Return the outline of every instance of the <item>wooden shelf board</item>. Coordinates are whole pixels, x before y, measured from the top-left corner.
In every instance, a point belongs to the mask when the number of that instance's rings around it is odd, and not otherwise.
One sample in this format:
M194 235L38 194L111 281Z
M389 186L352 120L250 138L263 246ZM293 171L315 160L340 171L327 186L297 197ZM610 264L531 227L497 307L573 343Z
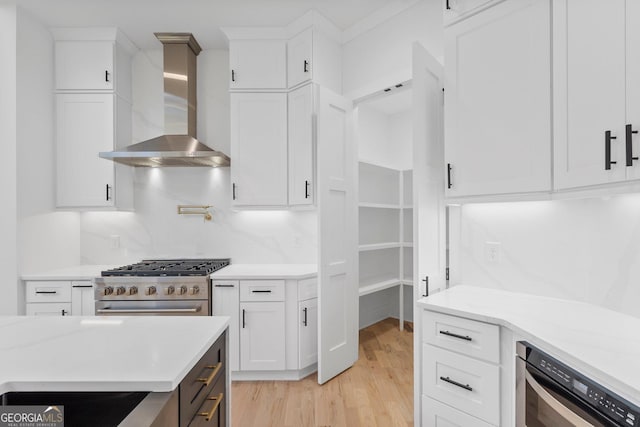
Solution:
M384 242L386 243L367 244L363 245L359 245L359 250L360 252L377 250L386 249L400 248L402 243L398 242Z
M366 295L386 289L400 285L401 281L398 279L392 279L386 281L380 282L365 286L359 287L359 295L361 296Z
M359 202L359 207L367 208L388 209L401 209L400 205L393 204L389 204L373 203Z

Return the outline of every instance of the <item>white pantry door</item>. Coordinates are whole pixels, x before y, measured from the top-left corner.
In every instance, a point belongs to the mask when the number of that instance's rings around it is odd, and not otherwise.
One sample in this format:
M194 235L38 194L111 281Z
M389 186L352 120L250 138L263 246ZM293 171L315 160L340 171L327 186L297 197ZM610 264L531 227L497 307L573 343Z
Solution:
M323 384L354 364L358 357L358 313L357 238L357 207L356 188L357 148L353 141L353 123L352 102L323 88L319 88L317 126L317 178L319 261L319 296L318 300L319 320L319 342L318 383Z
M413 173L414 229L413 270L414 284L414 302L427 293L425 280L428 276L429 293L444 289L446 285L446 222L444 197L445 187L443 120L443 66L419 44L414 42L413 51L413 80L412 84L413 96L413 156L414 166ZM414 420L423 420L421 413L421 363L415 363L414 397ZM420 311L414 303L414 361L422 361L421 324Z

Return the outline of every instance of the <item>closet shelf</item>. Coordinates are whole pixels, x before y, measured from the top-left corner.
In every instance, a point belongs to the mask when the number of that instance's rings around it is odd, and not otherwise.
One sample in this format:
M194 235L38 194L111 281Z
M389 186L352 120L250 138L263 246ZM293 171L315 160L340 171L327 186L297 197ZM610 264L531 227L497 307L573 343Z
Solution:
M371 251L385 249L399 248L403 245L399 242L386 242L384 243L369 244L359 245L359 251L362 252L367 251Z
M359 295L361 296L366 295L386 289L394 287L399 285L403 282L398 279L392 279L388 280L361 287L359 289Z
M397 204L388 204L374 203L360 202L358 207L365 208L387 209L401 209L401 206Z
M403 247L409 248L413 248L413 242L402 242L401 245Z

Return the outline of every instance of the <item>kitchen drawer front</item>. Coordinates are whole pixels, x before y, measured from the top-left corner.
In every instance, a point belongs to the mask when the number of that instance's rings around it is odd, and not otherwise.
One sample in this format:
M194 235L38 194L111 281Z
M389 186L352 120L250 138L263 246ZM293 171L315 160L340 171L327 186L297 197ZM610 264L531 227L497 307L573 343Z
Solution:
M188 427L226 427L226 399L228 398L225 387L226 383L224 375L216 383L213 388L208 394L206 398L195 413Z
M500 395L499 366L494 365L423 343L423 356L422 389L427 396L454 407L494 425L498 425L500 417Z
M65 281L28 281L26 284L26 303L52 302L71 302L71 282Z
M444 314L423 310L423 329L422 338L424 342L469 356L495 363L500 363L500 356L499 327L495 325Z
M71 315L72 311L72 304L69 302L65 302L61 303L30 303L26 304L26 315L33 316L66 316Z
M310 299L317 298L317 278L313 277L315 278L306 279L298 281L298 301L302 301Z
M186 426L191 421L199 407L202 405L208 406L204 401L212 392L216 384L220 382L224 383L226 367L225 352L225 345L226 331L218 339L215 343L205 354L185 377L180 385L180 426Z
M492 425L449 406L428 397L422 394L422 427L492 427Z
M246 281L240 281L240 302L265 301L284 301L285 295L285 284L284 280L250 280Z

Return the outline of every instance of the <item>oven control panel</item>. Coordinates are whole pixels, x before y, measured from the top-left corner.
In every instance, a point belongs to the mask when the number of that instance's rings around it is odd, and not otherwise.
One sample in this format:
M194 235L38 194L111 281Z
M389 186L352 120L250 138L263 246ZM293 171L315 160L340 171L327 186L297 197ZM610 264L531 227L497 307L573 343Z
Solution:
M629 402L596 383L588 379L583 375L535 348L531 348L527 355L527 363L532 365L552 378L558 383L575 394L579 396L586 402L598 409L601 413L606 414L617 423L620 425L632 427L640 427L640 409Z

